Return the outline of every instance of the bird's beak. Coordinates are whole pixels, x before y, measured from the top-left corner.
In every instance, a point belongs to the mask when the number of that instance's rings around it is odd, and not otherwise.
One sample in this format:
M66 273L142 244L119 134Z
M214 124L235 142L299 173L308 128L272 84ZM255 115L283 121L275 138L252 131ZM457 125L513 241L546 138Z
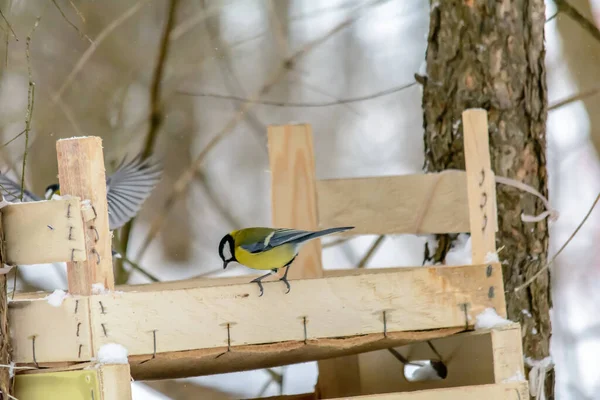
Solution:
M228 260L226 261L224 261L223 268L223 269L227 269L226 268L229 262Z

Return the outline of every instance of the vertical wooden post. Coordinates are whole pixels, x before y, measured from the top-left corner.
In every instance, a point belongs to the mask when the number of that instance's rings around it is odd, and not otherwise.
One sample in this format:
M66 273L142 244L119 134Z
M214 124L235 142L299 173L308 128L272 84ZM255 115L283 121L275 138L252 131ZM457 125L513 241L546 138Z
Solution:
M271 177L272 223L274 227L313 230L318 230L318 218L316 202L316 181L312 131L309 124L298 125L268 126L268 141ZM294 262L288 276L291 279L322 277L321 252L322 250L320 240L315 240L304 245L301 252Z
M489 138L487 112L483 109L466 109L462 114L464 137L465 167L466 166L470 224L472 251L472 264L484 264L487 253L496 253L495 236L497 229L497 217L496 202L495 179L491 167L489 148Z
M58 140L56 145L58 161L59 182L62 195L69 195L78 196L82 201L89 200L95 212L95 217L87 221L84 218L85 234L85 246L88 260L80 262L67 262L69 293L89 296L92 292L92 284L97 283L103 284L106 289L114 290L114 278L111 251L111 234L109 230L106 180L101 137L78 137ZM83 218L81 210L69 210L69 218Z
M1 274L0 277L0 364L5 365L10 365L11 361L11 347L8 324L8 309L7 286L7 274ZM3 399L8 398L8 395L12 394L12 389L11 379L8 368L0 368L0 390ZM5 261L4 246L4 238L2 220L2 215L0 212L0 266L3 266ZM2 196L0 193L0 202L4 201Z
M312 131L311 126L307 124L268 126L268 141L271 176L272 204L272 226L309 230L319 229L318 219L315 165ZM319 375L316 391L319 398L330 398L356 395L360 394L360 381L358 355L353 355L332 359L318 361ZM321 257L322 247L319 239L306 244L294 262L288 276L290 279L311 278L318 278L323 276Z

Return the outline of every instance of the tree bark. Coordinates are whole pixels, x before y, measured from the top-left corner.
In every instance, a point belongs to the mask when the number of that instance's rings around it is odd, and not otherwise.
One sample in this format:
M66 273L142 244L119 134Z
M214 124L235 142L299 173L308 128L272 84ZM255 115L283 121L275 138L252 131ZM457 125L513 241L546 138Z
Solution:
M8 308L7 285L7 275L3 273L0 277L0 364L9 366L12 360L11 355L12 351L9 333L8 322ZM10 372L8 368L0 368L0 399L5 400L9 400L8 396L12 394L12 382L13 378L10 376ZM3 247L0 245L0 266L4 266L3 259L4 261ZM2 228L1 214L0 217L0 239L1 243L4 243L4 238ZM0 201L2 200L2 196L0 194Z
M543 0L505 0L500 2L483 0L447 1L432 0L431 5L427 55L427 76L423 80L425 167L426 171L438 171L451 168L465 169L464 161L461 113L465 108L480 107L488 111L492 167L496 175L514 178L531 186L547 196L546 146L547 90L546 86L544 37L545 7ZM542 268L547 262L548 232L546 221L527 223L521 222L521 213L537 215L545 208L537 198L501 184L497 187L498 219L497 248L504 247L499 256L502 261L507 304L508 318L522 323L524 356L541 359L549 355L549 340L551 333L549 310L551 306L549 273L545 273L526 289L515 293L514 289ZM443 261L451 242L445 234L435 255L437 261ZM547 398L553 398L554 375L547 378L546 390Z

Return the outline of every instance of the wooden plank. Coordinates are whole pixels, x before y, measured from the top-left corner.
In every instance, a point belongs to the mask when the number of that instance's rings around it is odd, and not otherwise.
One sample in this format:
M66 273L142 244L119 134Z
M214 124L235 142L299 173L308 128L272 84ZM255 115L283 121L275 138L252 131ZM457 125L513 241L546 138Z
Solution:
M528 398L528 387L527 382L514 382L516 383L497 384L483 385L421 391L414 392L392 393L352 397L353 399L368 400L466 400L523 400ZM341 398L333 400L343 400Z
M114 290L114 280L111 249L111 235L109 231L106 180L102 144L102 140L98 137L81 137L58 140L56 145L58 160L59 181L62 194L76 196L83 200L89 200L95 211L96 218L88 220L79 213L72 217L84 220L85 245L87 257L87 261L67 262L69 292L73 294L89 295L92 291L92 285L96 283L103 284L106 289Z
M10 265L16 265L76 261L82 261L86 260L83 223L81 218L74 218L81 213L80 203L78 197L72 197L58 200L9 204L1 209L5 241L4 245L5 249L6 263ZM69 218L71 214L73 218Z
M318 230L318 218L316 202L315 173L315 167L312 132L309 124L296 125L268 126L268 144L271 175L272 226L308 230ZM321 262L321 240L313 240L303 246L302 250L294 262L287 278L291 279L321 277L323 273ZM347 222L340 226L348 226Z
M487 254L496 252L495 234L497 230L497 221L495 179L492 171L489 150L489 135L487 119L487 112L483 109L468 109L462 113L464 137L465 162L467 173L467 184L472 250L472 263L477 264L485 262Z
M36 362L88 361L93 355L92 350L88 302L86 298L69 296L65 298L60 307L53 307L43 298L30 301L21 301L17 300L9 302L9 318L11 326L11 341L13 348L13 359L17 362L34 362L33 351L35 345Z
M321 180L317 183L319 222L322 227L355 225L354 229L343 234L393 234L458 233L470 231L466 175L465 171L448 171L442 173L343 179Z
M132 399L128 364L122 365L95 365L91 368L67 371L40 371L30 374L18 374L15 379L15 397L21 400L77 400L84 399L95 400L128 400Z
M107 364L105 365L101 365L98 371L99 376L102 400L132 400L130 368L129 364Z
M520 346L520 325L515 323L499 329L468 332L432 340L432 344L441 356L448 370L448 376L443 380L411 382L405 378L403 365L391 354L386 350L360 354L360 363L363 394L371 394L422 390L501 383L520 374L524 377L523 356ZM437 359L438 357L425 341L395 349L410 361Z
M235 346L304 340L303 316L307 319L307 341L370 334L383 335L383 310L387 310L387 332L392 332L450 328L462 329L465 325L465 316L460 304L468 303L469 324L474 323L476 315L488 307L504 308L504 298L499 294L489 299L490 287L502 287L501 265L492 263L488 277L488 265L457 267L444 266L392 269L375 273L293 281L291 293L285 294L285 288L277 282L265 283L264 297L258 297L258 287L251 283L218 287L205 287L149 292L116 292L91 296L89 310L91 317L93 344L96 349L106 343L113 342L123 344L132 356L153 354L153 330L157 332L157 353L184 351L222 347L227 345L227 323L230 324L230 345ZM53 308L44 299L16 300L10 303L11 319L17 343L31 344L26 336L40 334L37 349L38 362L73 360L76 324L73 299L68 297L60 308ZM14 355L17 362L32 362L32 353L25 348ZM190 325L189 321L203 321Z

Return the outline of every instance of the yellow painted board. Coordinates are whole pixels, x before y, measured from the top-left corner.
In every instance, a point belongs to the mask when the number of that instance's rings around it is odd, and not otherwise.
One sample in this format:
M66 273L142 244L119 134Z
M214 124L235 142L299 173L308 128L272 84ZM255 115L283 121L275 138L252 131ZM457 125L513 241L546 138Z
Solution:
M20 400L103 400L101 396L100 383L97 369L91 369L87 370L83 370L60 372L49 372L45 373L17 375L15 378L15 385L14 396Z

